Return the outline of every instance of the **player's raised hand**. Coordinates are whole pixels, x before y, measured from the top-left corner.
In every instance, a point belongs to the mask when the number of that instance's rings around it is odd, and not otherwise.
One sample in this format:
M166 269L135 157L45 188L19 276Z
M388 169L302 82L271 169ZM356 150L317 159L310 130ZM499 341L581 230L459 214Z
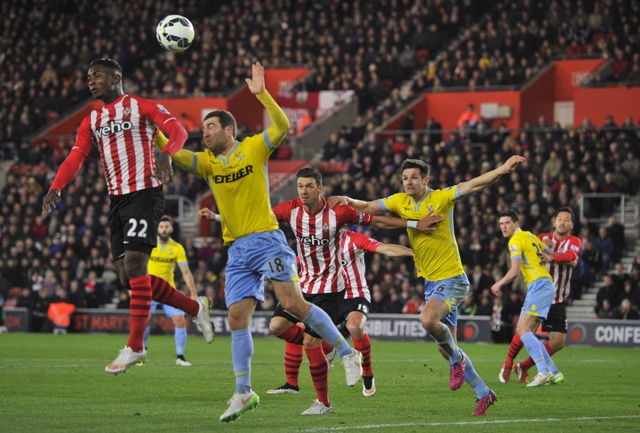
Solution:
M209 208L203 208L198 211L197 216L201 219L206 219L210 221L215 221L216 219L216 214L212 212Z
M502 165L503 173L504 174L509 173L515 170L517 166L521 163L525 162L526 160L525 158L519 155L515 155L511 157Z
M61 195L60 191L53 189L55 190L51 190L44 196L43 201L42 215L45 216L49 214L55 207L55 203L59 200Z
M419 221L418 220L416 229L423 231L432 231L436 230L435 224L436 225L441 222L444 218L440 215L434 215L432 210L429 214Z
M171 157L169 153L165 152L161 152L159 157L156 162L155 173L156 178L162 183L166 183L170 180L173 173L171 165Z
M327 203L330 209L334 208L336 206L344 206L349 205L349 197L345 196L331 196L327 198Z
M254 95L261 94L265 90L264 67L259 63L261 62L257 62L252 65L252 77L250 80L249 78L245 79L250 90Z

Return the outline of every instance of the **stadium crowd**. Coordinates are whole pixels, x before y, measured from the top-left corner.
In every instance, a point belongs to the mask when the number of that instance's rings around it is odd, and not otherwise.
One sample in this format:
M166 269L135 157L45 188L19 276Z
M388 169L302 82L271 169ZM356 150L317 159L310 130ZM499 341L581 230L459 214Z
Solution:
M308 90L353 89L358 95L363 113L384 103L388 116L415 92L456 87L480 88L524 83L557 55L591 55L611 59L612 67L595 77L599 80L632 81L640 80L638 1L591 1L525 0L521 2L436 1L382 0L371 2L339 2L321 0L258 2L245 0L229 4L191 0L155 2L145 0L109 1L63 0L52 3L38 0L8 0L0 5L3 23L0 45L0 135L5 159L14 156L23 140L90 96L84 81L89 62L98 55L111 56L123 64L127 92L144 96L197 95L225 93L241 85L254 58L269 66L306 65L312 73L297 86ZM198 29L198 35L189 51L177 56L160 49L148 24L157 22L171 12L190 17ZM413 77L413 90L398 101L400 83ZM119 22L115 32L111 23Z
M611 120L597 129L587 119L572 132L539 120L536 125L526 124L517 136L482 119L471 129L463 129L444 142L436 119L420 126L408 115L402 126L408 132L387 139L370 132L377 124L401 108L408 96L399 92L402 81L414 78L412 92L449 87L479 87L522 84L557 54L591 54L614 59L611 75L598 78L632 82L638 67L638 1L549 1L502 2L381 0L376 2L287 1L265 2L244 1L220 6L188 0L174 2L126 1L69 1L52 2L11 0L0 5L4 19L3 40L20 40L18 44L2 44L0 59L0 126L1 158L18 160L18 168L9 174L0 195L0 294L37 313L49 297L65 298L79 307L99 307L121 296L120 307L128 306L109 257L107 217L108 205L103 172L95 157L83 167L55 214L44 221L39 215L41 199L70 144L64 141L55 149L42 142L33 147L22 139L90 96L84 81L88 63L99 53L117 58L124 66L127 92L150 96L227 92L242 83L252 59L259 58L271 66L298 64L311 65L311 75L297 86L307 90L354 89L359 97L361 114L353 125L343 127L324 147L323 161L345 163L348 172L325 177L325 193L372 200L403 189L397 169L404 158L422 158L432 166L431 187L449 186L489 170L515 153L527 157L526 165L482 194L461 202L456 206L457 239L474 290L461 309L463 314L493 315L497 309L518 313L524 287L520 281L497 302L487 289L508 269L508 255L495 221L500 211L512 206L521 213L521 226L536 233L549 230L553 211L567 204L576 210L582 192L638 192L640 165L640 130L629 117L622 126ZM375 254L368 264L373 312L416 313L423 307L422 285L415 279L411 260L386 259ZM573 296L577 299L586 283L618 266L622 246L617 222L599 228L588 221L612 206L608 201L591 200L585 221L576 221L574 231L583 241L583 258L574 274ZM196 247L191 239L183 239L198 291L212 298L215 308L223 308L225 250L219 239ZM157 22L167 13L180 13L193 19L200 32L192 48L178 57L161 50L144 22ZM629 311L638 311L638 258L621 285L601 296L616 316L625 299L629 299ZM178 171L165 192L194 198L206 188L192 175ZM405 235L397 232L375 232L380 240L409 244ZM109 23L115 20L123 23L115 33ZM199 147L198 137L187 146ZM19 31L30 38L14 38ZM511 323L506 316L495 320ZM597 314L604 308L599 300Z

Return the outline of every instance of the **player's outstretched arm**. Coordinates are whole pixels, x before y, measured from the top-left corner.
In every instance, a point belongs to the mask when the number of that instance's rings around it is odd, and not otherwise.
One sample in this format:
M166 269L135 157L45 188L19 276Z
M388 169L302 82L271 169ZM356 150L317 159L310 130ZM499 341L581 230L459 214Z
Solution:
M379 215L383 213L382 208L377 200L368 202L360 200L353 199L349 197L345 196L332 196L327 198L327 203L331 209L337 206L350 206L361 212L368 213L372 215Z
M179 166L184 169L188 171L192 171L195 156L194 156L193 152L183 149L181 149L175 153L171 156L171 160ZM155 139L154 144L161 152L162 157L162 151L167 144L169 140L162 132L158 132Z
M514 171L517 166L526 160L521 156L515 155L510 158L501 166L478 177L474 178L467 182L463 182L458 185L458 195L460 199L480 191L488 187L503 175Z
M375 227L383 229L404 228L414 228L423 231L434 231L435 227L434 226L443 220L443 217L439 215L434 215L430 213L419 221L403 220L395 217L379 216L374 216L371 225Z
M389 244L381 243L376 250L376 252L390 257L412 256L414 255L413 251L409 248L405 247L401 245L393 244Z
M250 90L264 106L273 124L268 127L266 131L271 147L277 147L283 140L291 126L289 120L284 112L271 96L267 90L266 92L264 67L257 61L252 67L252 77L245 80Z

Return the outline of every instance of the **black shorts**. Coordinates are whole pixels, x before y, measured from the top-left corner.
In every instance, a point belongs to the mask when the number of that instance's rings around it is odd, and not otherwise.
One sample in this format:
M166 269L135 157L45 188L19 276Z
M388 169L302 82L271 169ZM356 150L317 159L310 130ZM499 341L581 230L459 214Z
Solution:
M344 291L340 291L342 292L323 294L303 294L304 299L320 308L327 313L333 322L333 323L337 325L342 322L341 310L344 299ZM273 317L282 317L295 324L301 321L283 309L279 302L273 314ZM324 338L312 330L309 326L305 324L305 332L315 338Z
M545 332L550 332L567 333L567 324L565 303L563 301L562 303L554 304L551 306L546 319L542 323L542 330Z
M362 297L356 297L358 298L345 299L343 302L341 311L340 316L342 322L347 321L349 315L353 312L359 312L363 314L368 318L369 313L371 304L366 298Z
M111 249L114 261L124 256L126 250L137 251L150 254L157 243L157 229L165 207L165 201L162 186L150 188L123 195L110 195L110 211L109 216Z

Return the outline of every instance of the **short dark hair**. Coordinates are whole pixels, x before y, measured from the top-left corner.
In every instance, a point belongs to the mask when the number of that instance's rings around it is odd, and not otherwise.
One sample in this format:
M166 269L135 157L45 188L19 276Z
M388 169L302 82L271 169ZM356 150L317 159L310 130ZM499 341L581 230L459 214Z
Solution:
M116 60L108 58L97 58L99 59L95 59L90 63L89 68L90 68L97 65L106 67L111 69L118 73L118 74L122 76L122 68L121 66Z
M575 219L575 215L573 211L570 207L562 207L556 212L555 216L557 219L558 214L562 212L570 213L571 221L573 223Z
M320 172L316 169L312 167L307 167L298 171L296 175L298 179L302 177L307 178L314 178L318 186L322 186L322 176Z
M513 222L518 222L519 218L519 215L517 211L513 210L505 210L507 211L503 211L499 214L499 218L504 217L509 217L511 218Z
M163 215L160 220L160 222L170 222L168 223L173 224L173 218L171 216L167 215Z
M233 115L229 112L225 110L215 110L208 113L203 120L204 121L210 118L214 117L218 117L220 124L223 129L229 126L233 126L233 138L235 139L237 135L237 124L235 119Z
M415 159L407 159L402 163L401 168L402 172L407 169L411 169L415 168L419 169L420 173L422 177L426 177L430 175L430 168L428 164L421 160Z

